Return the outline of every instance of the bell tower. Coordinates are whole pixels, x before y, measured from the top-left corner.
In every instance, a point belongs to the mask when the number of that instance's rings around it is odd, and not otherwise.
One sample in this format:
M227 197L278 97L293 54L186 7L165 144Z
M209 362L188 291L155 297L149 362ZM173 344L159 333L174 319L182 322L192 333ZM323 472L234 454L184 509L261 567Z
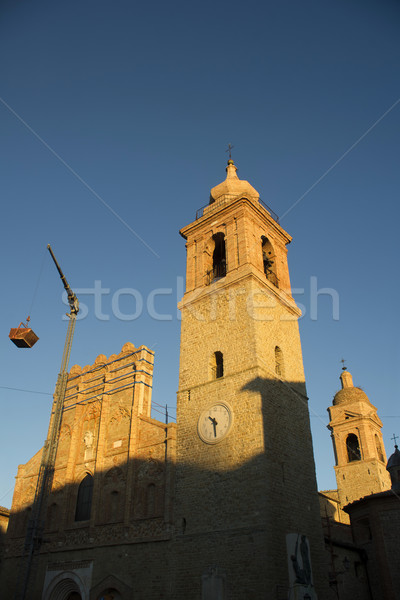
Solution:
M331 432L336 464L335 471L340 502L342 507L351 502L368 495L390 489L390 478L386 470L386 455L381 431L382 423L378 416L376 407L372 405L366 393L360 388L354 386L352 376L345 366L340 376L342 389L335 394L332 406L328 408L330 419L328 427Z
M299 311L291 294L286 247L291 238L268 207L262 203L258 193L250 183L239 179L233 160L228 160L226 180L211 190L209 205L197 212L196 220L179 231L187 242L186 290L179 307L182 313L179 387L177 404L176 541L176 587L173 597L208 600L280 598L308 592L310 598L316 598L316 589L321 589L323 550L308 407L298 326Z

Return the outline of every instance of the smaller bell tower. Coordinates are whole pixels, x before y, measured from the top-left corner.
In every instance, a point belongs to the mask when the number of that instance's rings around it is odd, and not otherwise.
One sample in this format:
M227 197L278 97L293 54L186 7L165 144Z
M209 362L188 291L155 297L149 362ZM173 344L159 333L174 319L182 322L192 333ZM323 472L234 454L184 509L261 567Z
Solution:
M336 463L335 470L340 503L342 507L351 502L368 495L390 489L390 479L386 470L386 455L381 431L382 423L378 416L376 407L372 405L366 393L360 388L354 386L351 373L344 366L340 377L342 386L341 390L335 394L332 406L328 408L330 422L328 426L330 430L334 449Z

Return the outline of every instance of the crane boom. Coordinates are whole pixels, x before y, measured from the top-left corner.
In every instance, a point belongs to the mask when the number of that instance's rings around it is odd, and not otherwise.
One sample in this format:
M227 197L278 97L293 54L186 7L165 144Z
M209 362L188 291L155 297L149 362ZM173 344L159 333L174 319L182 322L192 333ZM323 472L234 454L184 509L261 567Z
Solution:
M79 304L76 296L73 292L69 285L65 276L59 265L57 260L54 254L50 244L48 244L47 247L58 271L63 284L67 294L71 312L75 312L77 314L79 310Z
M23 554L21 560L20 574L15 597L16 600L25 600L33 595L28 593L34 589L34 576L37 570L32 568L34 558L38 556L43 539L47 501L52 486L58 441L68 377L68 367L77 315L79 311L79 301L70 287L55 257L49 243L48 248L67 293L70 310L67 332L60 369L56 384L47 438L44 444L32 509L27 529Z

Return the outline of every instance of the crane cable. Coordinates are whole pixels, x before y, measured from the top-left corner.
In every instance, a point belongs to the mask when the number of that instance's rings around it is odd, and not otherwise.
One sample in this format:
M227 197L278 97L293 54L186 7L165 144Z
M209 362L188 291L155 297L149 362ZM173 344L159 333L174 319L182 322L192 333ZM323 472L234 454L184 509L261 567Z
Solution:
M43 256L39 273L36 284L34 290L32 299L30 307L28 313L28 318L30 318L31 313L34 302L35 302L39 286L39 285L43 271L44 266L45 258L47 254L46 249L45 249L43 253Z

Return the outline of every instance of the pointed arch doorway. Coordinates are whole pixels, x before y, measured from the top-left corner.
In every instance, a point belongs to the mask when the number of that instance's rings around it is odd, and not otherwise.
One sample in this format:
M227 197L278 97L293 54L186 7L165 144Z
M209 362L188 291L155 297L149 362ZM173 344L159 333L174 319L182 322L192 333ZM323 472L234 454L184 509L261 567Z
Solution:
M79 577L75 573L69 572L64 572L55 578L50 584L43 596L43 600L87 600L87 597L84 591L84 587Z

